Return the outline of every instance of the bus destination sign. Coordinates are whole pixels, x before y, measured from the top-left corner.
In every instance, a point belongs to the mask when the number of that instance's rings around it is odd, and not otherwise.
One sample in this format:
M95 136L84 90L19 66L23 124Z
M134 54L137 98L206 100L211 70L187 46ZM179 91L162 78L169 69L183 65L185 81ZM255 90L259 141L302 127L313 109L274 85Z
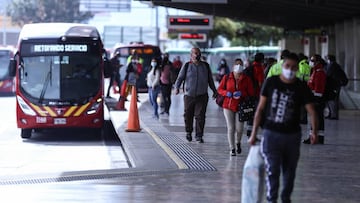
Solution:
M84 44L37 44L33 45L31 50L36 53L51 52L88 52L88 45Z

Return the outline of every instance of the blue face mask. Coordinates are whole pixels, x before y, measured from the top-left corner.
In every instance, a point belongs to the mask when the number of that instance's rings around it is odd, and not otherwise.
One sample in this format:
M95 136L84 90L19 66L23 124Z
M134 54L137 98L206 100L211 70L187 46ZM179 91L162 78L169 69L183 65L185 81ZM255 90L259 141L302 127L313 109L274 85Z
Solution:
M152 67L156 67L157 63L155 62L151 62L151 65Z

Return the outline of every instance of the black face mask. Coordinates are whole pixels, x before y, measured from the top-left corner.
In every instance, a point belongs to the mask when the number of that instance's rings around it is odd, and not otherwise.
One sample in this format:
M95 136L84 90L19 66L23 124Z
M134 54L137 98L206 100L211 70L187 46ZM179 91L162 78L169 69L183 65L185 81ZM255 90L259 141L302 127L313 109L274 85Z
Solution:
M201 57L201 55L197 55L196 58L197 61L200 61Z

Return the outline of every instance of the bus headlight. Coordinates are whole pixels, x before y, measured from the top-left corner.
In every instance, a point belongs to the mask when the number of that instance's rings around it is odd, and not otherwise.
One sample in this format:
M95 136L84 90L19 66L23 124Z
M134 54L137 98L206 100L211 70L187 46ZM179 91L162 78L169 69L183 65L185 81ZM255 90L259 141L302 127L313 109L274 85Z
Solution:
M102 104L102 98L98 98L100 99L97 99L95 103L93 103L91 107L87 110L87 113L88 115L96 113L99 108Z
M17 96L17 100L20 107L23 112L28 115L35 116L36 114L34 110L32 110L30 106L19 96Z

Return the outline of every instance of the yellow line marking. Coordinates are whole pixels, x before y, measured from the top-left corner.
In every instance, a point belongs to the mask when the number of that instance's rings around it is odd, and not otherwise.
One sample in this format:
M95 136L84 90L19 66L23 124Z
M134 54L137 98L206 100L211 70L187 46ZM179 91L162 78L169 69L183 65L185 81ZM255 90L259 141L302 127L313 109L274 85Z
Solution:
M171 159L175 162L179 169L187 169L189 168L177 155L168 145L164 142L149 128L143 123L141 125L145 126L143 129L148 132L151 136L160 146L168 155Z
M74 106L71 106L73 107L70 107L64 115L64 117L66 117L70 116L70 114L78 107Z

